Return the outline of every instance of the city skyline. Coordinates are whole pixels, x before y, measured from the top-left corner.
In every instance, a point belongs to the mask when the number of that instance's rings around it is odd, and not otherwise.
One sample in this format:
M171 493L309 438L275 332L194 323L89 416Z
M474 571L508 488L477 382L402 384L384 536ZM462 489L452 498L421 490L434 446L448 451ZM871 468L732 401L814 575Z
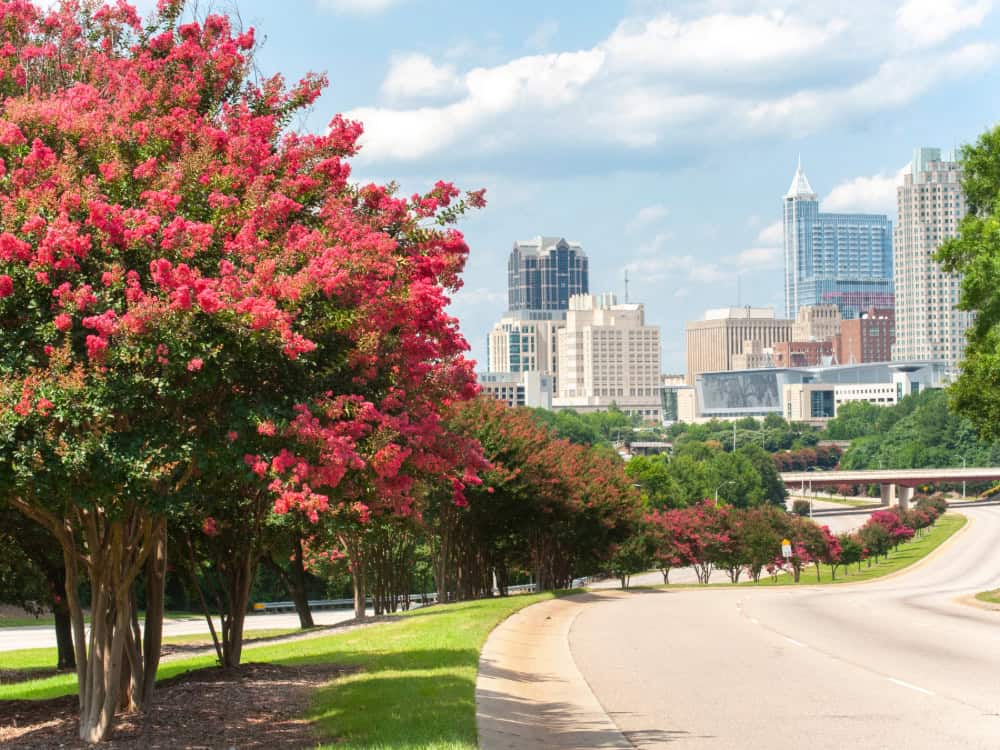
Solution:
M458 317L479 369L485 369L487 334L506 306L506 261L513 241L536 235L557 235L581 242L588 253L591 291L624 294L624 270L630 270L629 298L645 303L647 319L663 330L663 370L684 370L683 324L710 309L739 303L783 307L780 200L800 152L823 210L895 214L895 182L916 147L935 144L948 149L973 140L1000 117L1000 104L984 94L1000 82L1000 19L990 4L970 0L873 2L857 7L741 0L677 3L615 0L590 6L586 14L568 0L545 4L514 2L499 6L423 0L290 0L279 8L265 0L239 0L242 22L267 30L257 63L265 75L280 70L291 79L310 71L327 71L331 85L298 128L320 132L336 112L360 119L365 125L364 149L351 163L355 180L399 183L403 195L426 189L441 178L467 189L486 187L488 206L459 223L472 250L464 282L450 309Z

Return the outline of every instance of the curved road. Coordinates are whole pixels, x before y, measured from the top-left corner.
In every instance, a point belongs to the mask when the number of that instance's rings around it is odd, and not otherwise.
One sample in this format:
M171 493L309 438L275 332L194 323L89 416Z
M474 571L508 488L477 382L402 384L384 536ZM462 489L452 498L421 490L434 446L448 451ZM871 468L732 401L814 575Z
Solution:
M570 647L577 666L606 712L636 748L754 749L901 748L908 750L947 750L953 748L1000 749L1000 613L957 603L960 596L1000 586L1000 506L962 510L971 519L966 528L925 563L885 580L857 586L678 590L637 594L582 607L569 634Z

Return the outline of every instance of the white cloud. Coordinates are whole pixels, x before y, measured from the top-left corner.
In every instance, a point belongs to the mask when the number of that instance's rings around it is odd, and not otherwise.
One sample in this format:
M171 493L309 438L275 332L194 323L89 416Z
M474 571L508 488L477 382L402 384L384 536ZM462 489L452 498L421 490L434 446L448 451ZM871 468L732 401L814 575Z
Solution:
M902 176L909 168L908 164L893 174L881 173L869 176L860 176L837 185L821 203L821 210L832 212L850 212L887 214L891 217L896 214L897 204L897 187L902 181Z
M915 99L941 82L984 70L997 59L997 45L985 43L970 43L947 54L935 53L922 57L911 56L891 59L881 64L874 74L845 88L830 90L806 89L778 99L763 101L750 109L748 116L754 128L769 133L782 129L804 135L845 116L856 116L901 106Z
M362 15L374 15L382 12L398 4L403 0L317 0L319 7L336 11L342 13Z
M997 62L998 46L992 41L969 41L959 46L945 46L950 30L934 50L910 43L886 43L883 32L897 22L912 25L929 12L911 0L897 19L895 4L874 1L861 10L850 4L797 4L784 11L727 11L686 18L668 12L620 22L602 41L589 48L518 57L502 64L461 71L418 54L396 60L382 87L393 103L388 107L367 106L346 113L365 124L363 160L415 160L445 152L457 158L531 148L546 153L565 148L613 147L645 153L667 142L675 148L764 136L805 136L832 125L907 105L943 82L980 72ZM972 28L985 13L982 0L942 0L961 17L948 19L949 28ZM403 105L405 98L451 95L447 103ZM835 80L830 77L831 64L837 64Z
M546 49L558 33L559 25L555 20L546 20L537 26L533 32L526 38L525 45L530 49L541 51Z
M758 234L757 241L759 244L772 247L781 246L783 243L783 226L781 221L776 221L764 227Z
M669 215L669 208L664 204L653 204L641 208L627 224L627 231L632 232L638 231L648 226L659 222Z
M645 283L652 283L664 281L688 281L704 283L710 283L720 281L726 278L726 274L721 271L716 264L702 261L691 255L668 255L656 257L639 259L629 263L625 266L625 270L636 275L636 280Z
M483 287L473 289L463 288L454 294L452 302L453 304L466 306L487 304L492 306L498 303L507 301L507 293Z
M361 143L365 148L363 155L370 159L415 159L434 153L469 135L470 131L516 109L531 108L550 110L570 103L578 96L582 86L595 76L603 61L603 53L594 51L521 57L501 66L475 68L466 74L464 82L466 93L459 101L440 107L424 107L416 109L359 108L348 113L349 118L362 121L366 129ZM506 140L503 133L494 132L488 145L494 146Z
M748 68L777 64L802 57L807 53L815 55L820 47L836 38L844 29L844 23L835 18L824 23L814 24L797 20L779 11L768 14L751 14L747 15L717 14L685 22L668 13L641 21L627 20L622 22L603 45L610 55L612 66L630 71L667 71L708 72L739 76L746 75Z
M918 46L928 46L937 44L962 31L979 26L991 10L992 4L989 0L978 0L974 2L966 2L962 0L907 0L896 12L896 25L903 38Z
M453 65L438 65L427 55L416 53L393 57L389 71L381 87L382 93L393 99L407 99L440 97L460 91L461 81Z
M784 267L784 255L782 247L756 247L744 250L739 253L736 260L742 270L775 270Z

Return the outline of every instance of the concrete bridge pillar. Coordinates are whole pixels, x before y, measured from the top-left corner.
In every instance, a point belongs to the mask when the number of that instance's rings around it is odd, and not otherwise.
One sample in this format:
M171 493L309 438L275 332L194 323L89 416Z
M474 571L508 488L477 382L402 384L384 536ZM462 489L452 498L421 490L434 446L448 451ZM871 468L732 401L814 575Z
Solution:
M914 495L915 490L913 487L899 486L897 490L898 503L901 510L908 510Z
M887 507L896 504L896 484L881 484L880 488L881 492L881 505Z

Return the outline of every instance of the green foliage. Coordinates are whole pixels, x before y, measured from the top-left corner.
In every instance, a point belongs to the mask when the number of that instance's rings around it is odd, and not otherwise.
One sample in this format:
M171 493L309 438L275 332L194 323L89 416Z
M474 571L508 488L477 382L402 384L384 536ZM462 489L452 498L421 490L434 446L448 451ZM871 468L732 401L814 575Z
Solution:
M608 567L608 572L620 579L622 588L627 590L631 575L648 570L655 565L654 553L655 545L652 538L645 533L641 532L632 535L616 549L609 560Z
M945 270L962 274L962 290L959 309L977 312L975 322L967 334L969 343L959 379L951 388L954 409L968 417L983 438L989 440L1000 440L1000 126L983 134L975 145L968 145L962 148L963 188L969 212L960 225L959 235L943 244L936 255Z
M961 466L964 458L968 466L996 465L1000 458L1000 445L979 439L971 422L951 409L945 391L929 390L906 398L894 407L880 407L857 403L844 405L837 419L831 421L831 426L841 421L837 427L854 440L840 462L844 469L911 468Z
M557 437L566 439L573 443L591 445L618 441L631 442L633 430L642 423L638 417L627 415L615 406L607 410L582 414L567 409L555 411L538 408L529 410L537 421L551 428Z
M626 474L641 488L647 508L654 509L689 507L709 498L714 498L717 490L721 501L739 507L748 507L766 504L784 504L786 491L770 455L758 446L748 444L739 448L736 453L726 452L714 444L688 441L679 447L673 456L636 456L626 464Z
M809 516L810 512L810 504L808 500L797 499L793 501L792 511L795 515L802 516Z
M819 440L819 430L804 423L789 423L778 415L771 414L761 421L748 417L735 421L737 448L749 444L756 444L771 453L780 450L797 449L816 445ZM669 428L668 435L678 448L688 442L715 443L727 451L733 451L733 431L734 423L730 421L713 420L702 424L676 423Z

